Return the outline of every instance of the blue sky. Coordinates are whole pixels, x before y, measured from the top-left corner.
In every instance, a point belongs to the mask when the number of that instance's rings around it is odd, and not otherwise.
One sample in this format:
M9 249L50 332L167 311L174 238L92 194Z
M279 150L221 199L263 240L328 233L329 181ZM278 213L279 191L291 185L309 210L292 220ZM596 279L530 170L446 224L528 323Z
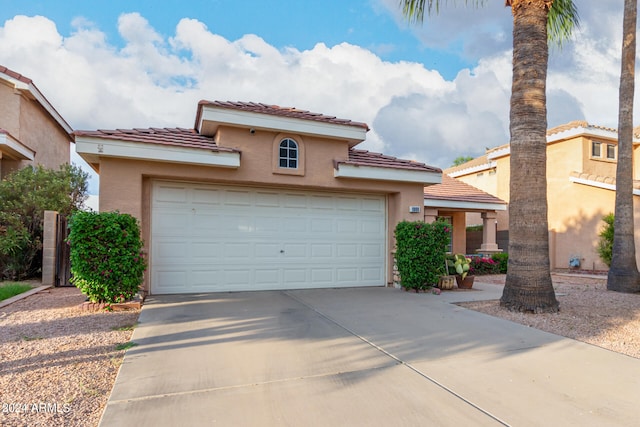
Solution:
M486 148L508 143L508 109L511 81L511 14L502 0L490 0L480 10L449 4L419 27L411 27L401 18L397 0L331 0L315 2L204 0L162 1L0 0L0 64L31 78L74 129L150 127L192 127L197 103L201 99L250 101L292 106L368 123L372 130L360 147L445 168L459 155L480 156ZM622 9L622 1L575 0L583 25L562 51L552 50L548 80L549 126L585 119L593 124L616 127Z

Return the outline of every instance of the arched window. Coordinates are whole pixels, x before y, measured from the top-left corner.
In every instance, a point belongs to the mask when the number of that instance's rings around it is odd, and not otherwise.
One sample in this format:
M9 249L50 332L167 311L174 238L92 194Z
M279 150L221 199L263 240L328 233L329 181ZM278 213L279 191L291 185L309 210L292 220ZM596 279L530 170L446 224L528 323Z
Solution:
M283 168L294 169L298 169L298 145L295 140L289 138L285 138L280 142L279 147L279 167Z

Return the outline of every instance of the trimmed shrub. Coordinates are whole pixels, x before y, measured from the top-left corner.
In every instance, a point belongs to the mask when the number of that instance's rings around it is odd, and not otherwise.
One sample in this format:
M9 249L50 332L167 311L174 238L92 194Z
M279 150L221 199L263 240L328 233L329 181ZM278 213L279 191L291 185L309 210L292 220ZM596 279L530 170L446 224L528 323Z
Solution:
M614 234L614 222L615 218L613 212L603 217L602 221L603 220L605 224L599 234L599 239L597 247L597 251L599 256L604 263L609 267L611 263L613 246Z
M69 237L72 281L92 302L111 303L123 302L133 298L141 286L146 265L142 252L143 244L140 235L140 229L137 221L132 215L115 212L100 213L92 212L77 212L71 217Z
M508 257L509 259L508 253L496 253L491 256L491 259L495 261L498 265L498 273L501 274L505 274L507 273L508 261Z
M499 265L496 261L491 258L477 257L472 257L471 260L470 270L470 274L476 275L480 275L499 274Z
M446 250L449 240L450 225L443 221L438 221L429 224L419 221L414 222L405 221L398 223L395 230L396 246L396 261L400 275L402 286L407 289L422 290L437 284L439 277L445 273L445 258Z

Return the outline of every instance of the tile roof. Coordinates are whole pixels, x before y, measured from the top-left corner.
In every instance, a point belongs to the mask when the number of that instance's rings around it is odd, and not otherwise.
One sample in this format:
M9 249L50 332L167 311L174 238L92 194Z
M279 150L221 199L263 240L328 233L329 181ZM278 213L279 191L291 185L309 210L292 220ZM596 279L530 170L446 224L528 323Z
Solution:
M347 164L357 166L386 167L384 168L404 169L439 173L443 172L439 168L426 165L426 164L409 160L399 159L395 157L385 155L364 150L350 149L349 152L349 156L347 161L337 161L338 164Z
M448 174L451 173L457 172L462 170L479 166L484 165L489 163L488 153L483 154L485 155L480 156L462 164L444 169L444 172Z
M74 139L79 136L122 141L159 144L195 148L208 149L216 151L237 152L237 150L218 146L213 138L201 135L192 129L176 128L151 128L137 129L123 129L107 130L85 131L80 130L73 133Z
M33 84L32 80L12 70L11 70L4 66L0 65L0 72L9 76L26 84Z
M611 177L586 173L574 171L569 175L572 177L584 180L596 182L604 184L616 185L616 177ZM640 189L640 180L633 180L633 188Z
M272 105L261 103L247 102L213 101L201 100L199 103L199 109L204 106L232 109L256 113L274 115L284 117L288 117L305 120L310 120L334 124L364 128L368 131L370 127L365 123L357 122L346 119L342 119L318 113L315 113L293 107L283 107L276 105Z
M425 199L459 201L466 202L479 203L506 204L505 201L468 184L444 174L442 175L442 184L437 184L425 187L424 192Z

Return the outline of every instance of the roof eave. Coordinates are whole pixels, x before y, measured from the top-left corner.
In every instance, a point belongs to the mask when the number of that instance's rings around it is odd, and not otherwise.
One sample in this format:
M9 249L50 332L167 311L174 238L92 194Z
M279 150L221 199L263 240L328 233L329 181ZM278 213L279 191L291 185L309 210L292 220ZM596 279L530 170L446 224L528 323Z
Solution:
M334 166L334 177L339 178L360 179L389 181L419 183L426 185L440 184L442 181L442 173L433 171L422 170L402 168L382 167L355 165L343 163L336 163Z
M145 161L153 161L199 165L228 168L238 168L240 164L240 152L221 151L203 148L172 146L165 146L149 143L135 142L75 135L76 151L82 158L90 164L99 164L102 157L133 159Z

